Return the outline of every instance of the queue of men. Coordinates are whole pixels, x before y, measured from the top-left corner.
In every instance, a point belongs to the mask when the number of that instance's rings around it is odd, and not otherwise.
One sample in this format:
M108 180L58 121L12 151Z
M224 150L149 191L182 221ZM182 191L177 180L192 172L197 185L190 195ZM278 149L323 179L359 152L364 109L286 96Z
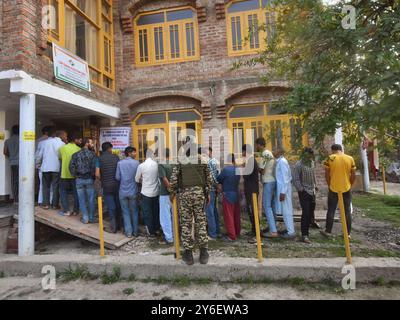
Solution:
M174 198L178 197L181 234L184 251L183 260L189 265L194 264L193 251L196 245L200 248L200 264L208 263L208 242L215 240L219 237L228 242L236 241L241 235L241 211L239 185L243 177L247 211L252 229L246 234L251 242L255 242L255 232L253 194L262 194L262 207L269 227L261 231L264 238L280 238L291 240L296 238L293 216L292 185L296 188L302 209L301 230L301 239L304 243L311 244L309 228L320 228L315 221L316 196L317 192L314 151L310 148L304 148L298 161L292 170L282 148L267 150L265 138L257 138L255 144L256 150L260 156L256 158L251 145L243 145L242 159L236 159L234 154L228 155L224 168L220 169L218 161L213 157L212 149L199 148L196 155L191 154L189 149L186 155L192 160L187 164L172 165L168 148L157 163L153 150L145 150L146 158L142 164L136 158L136 148L130 147L126 148L123 159L114 154L112 143L103 143L100 157L95 154L93 140L75 135L69 137L65 131L57 131L55 127L46 127L42 129L43 137L37 142L36 163L40 184L38 202L43 209L56 209L61 216L82 215L81 220L83 224L95 223L96 184L101 184L102 195L110 218L109 232L116 233L121 230L129 238L139 236L139 217L141 212L147 236L153 238L162 237L161 244L172 245L174 240L172 205ZM320 231L324 236L331 237L334 218L338 203L338 193L343 192L348 232L351 233L351 186L355 180L355 166L353 158L344 154L340 144L332 146L332 154L324 164L329 191L326 229ZM15 166L15 144L18 139L12 137L7 141L4 154L10 158L10 165ZM222 199L224 225L226 233L221 235L220 221L217 203L218 195ZM282 216L285 230L278 230L276 222L277 216ZM70 192L73 198L72 207L69 198Z

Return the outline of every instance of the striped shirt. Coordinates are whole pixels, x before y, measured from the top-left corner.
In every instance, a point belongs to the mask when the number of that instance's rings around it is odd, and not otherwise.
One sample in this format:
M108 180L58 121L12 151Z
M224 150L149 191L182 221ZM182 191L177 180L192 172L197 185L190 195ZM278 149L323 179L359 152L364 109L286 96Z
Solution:
M314 195L316 190L315 167L313 160L310 165L305 165L301 160L296 163L294 168L293 177L293 182L298 192L305 191L310 195Z

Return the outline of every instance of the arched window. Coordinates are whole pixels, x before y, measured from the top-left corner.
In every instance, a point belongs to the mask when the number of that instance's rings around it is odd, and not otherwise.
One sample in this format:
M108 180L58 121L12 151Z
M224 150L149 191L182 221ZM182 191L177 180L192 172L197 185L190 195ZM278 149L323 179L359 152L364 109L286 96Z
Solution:
M197 15L194 9L188 7L184 7L141 14L136 17L134 22L135 30L135 40L136 64L140 66L145 66L169 63L198 60L200 58L199 49L198 30Z
M265 48L265 39L270 38L274 31L274 25L275 19L271 4L274 0L233 0L226 8L228 51L228 56L233 56L256 53ZM262 27L266 25L266 29Z

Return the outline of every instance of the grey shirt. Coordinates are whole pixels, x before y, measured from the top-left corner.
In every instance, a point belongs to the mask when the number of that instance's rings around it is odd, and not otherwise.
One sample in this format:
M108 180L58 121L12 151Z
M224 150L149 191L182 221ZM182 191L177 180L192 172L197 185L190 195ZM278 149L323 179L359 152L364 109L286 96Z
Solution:
M5 147L8 151L9 155L9 161L10 165L14 166L19 164L19 135L12 135L10 138L5 141Z

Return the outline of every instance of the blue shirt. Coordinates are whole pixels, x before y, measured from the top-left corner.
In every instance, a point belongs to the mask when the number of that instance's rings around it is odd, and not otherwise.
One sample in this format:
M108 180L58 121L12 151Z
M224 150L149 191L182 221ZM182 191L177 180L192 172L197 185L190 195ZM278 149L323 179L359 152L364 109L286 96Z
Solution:
M120 197L128 197L135 196L138 192L138 188L135 180L136 172L140 162L129 157L118 163L117 167L116 176L116 180L120 181L120 191L119 193Z
M239 198L239 191L240 175L236 175L236 167L232 166L228 166L223 169L221 173L217 178L218 182L222 184L222 187L225 198L231 203L235 203L238 202Z

